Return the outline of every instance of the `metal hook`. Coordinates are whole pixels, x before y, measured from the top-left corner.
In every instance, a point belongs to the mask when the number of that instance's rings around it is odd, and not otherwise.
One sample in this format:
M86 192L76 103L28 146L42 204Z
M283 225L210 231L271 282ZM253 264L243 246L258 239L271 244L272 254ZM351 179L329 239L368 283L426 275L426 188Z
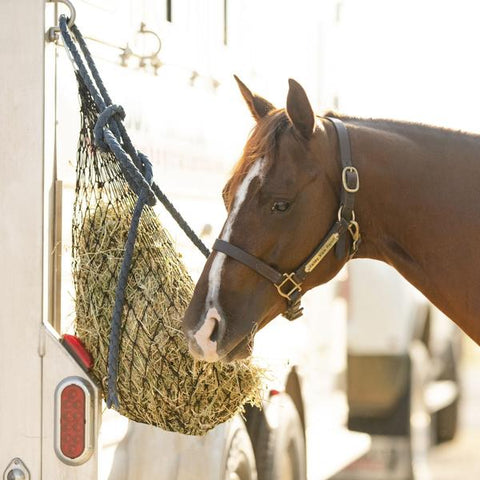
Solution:
M152 53L149 55L145 56L141 56L141 58L156 58L159 53L162 47L162 42L158 34L152 30L146 28L146 24L143 22L141 22L140 27L138 33L147 34L153 35L156 39L158 43L157 49Z
M68 0L45 0L49 3L61 3L65 4L68 8L70 12L68 24L68 27L72 27L74 25L76 17L76 11L72 3ZM60 30L59 26L54 26L49 28L47 32L46 37L49 42L54 42L58 39Z

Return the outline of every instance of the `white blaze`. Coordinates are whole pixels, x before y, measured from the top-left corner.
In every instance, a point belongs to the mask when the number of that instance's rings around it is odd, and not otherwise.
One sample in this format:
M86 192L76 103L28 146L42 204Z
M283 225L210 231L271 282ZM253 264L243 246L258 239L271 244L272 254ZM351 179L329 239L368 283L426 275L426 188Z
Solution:
M263 157L256 160L241 183L237 190L232 208L225 224L220 238L225 241L229 241L232 233L234 223L241 207L246 197L250 185L253 180L258 177L262 178L263 174L263 168L265 161ZM209 273L209 287L207 297L207 305L213 305L218 304L218 296L220 285L221 275L226 257L225 253L217 252Z
M207 313L201 326L194 335L195 339L204 352L204 359L214 361L217 359L216 348L217 343L210 340L211 335L216 321L222 321L218 309L219 303L218 299L222 272L226 257L225 253L217 252L213 261L209 272L208 281L208 290L206 298ZM263 179L265 160L263 157L256 160L241 183L236 192L233 204L221 234L220 238L225 241L229 241L232 234L234 224L241 207L244 202L248 192L250 185L255 178Z

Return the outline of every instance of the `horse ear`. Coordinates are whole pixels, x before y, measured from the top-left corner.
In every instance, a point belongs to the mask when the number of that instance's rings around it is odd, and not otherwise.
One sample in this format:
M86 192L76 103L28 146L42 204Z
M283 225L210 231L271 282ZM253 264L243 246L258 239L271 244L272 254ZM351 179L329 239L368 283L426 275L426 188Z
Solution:
M292 79L289 79L289 89L287 99L287 113L294 126L301 134L305 138L309 140L313 133L315 125L315 117L314 113L304 89L299 83Z
M240 79L235 75L233 75L239 87L240 91L248 106L253 116L257 121L267 115L270 111L276 108L269 102L263 98L257 95L252 93Z

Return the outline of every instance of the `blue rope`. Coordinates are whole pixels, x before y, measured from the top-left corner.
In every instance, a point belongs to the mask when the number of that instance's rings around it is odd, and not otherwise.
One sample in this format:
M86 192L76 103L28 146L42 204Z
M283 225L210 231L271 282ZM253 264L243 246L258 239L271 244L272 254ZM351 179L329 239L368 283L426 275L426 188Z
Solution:
M123 107L113 104L104 85L88 48L78 28L74 24L69 31L67 18L61 14L59 24L65 47L69 53L75 68L93 99L99 113L93 132L95 145L102 150L113 153L129 186L138 197L133 212L125 246L125 251L116 288L109 341L108 362L108 390L106 400L108 407L119 407L117 383L121 334L121 320L125 297L125 293L135 245L139 223L145 205L153 206L158 198L188 236L207 258L210 252L155 183L151 182L153 178L152 166L148 158L134 147L122 122L125 117ZM80 52L76 47L75 40L80 48ZM71 30L75 39L70 35Z
M93 84L88 73L82 78L89 90L100 112L104 110L97 101L97 96L103 105L112 105L111 100L106 90L87 46L81 34L75 24L71 28L86 60L90 70L96 82L96 88ZM206 258L210 255L210 251L201 240L193 231L185 220L156 184L153 182L151 187L157 198L174 219L187 236ZM74 63L80 71L86 71L84 64L68 32L67 25L68 19L62 15L60 17L60 26L65 45L73 57ZM124 126L120 120L120 122L113 120L111 123L112 130L117 138L122 137L123 142L125 149L132 158L137 166L142 163L137 160L136 151L132 144ZM130 185L129 174L123 170L122 164L120 164L123 173ZM92 85L92 90L88 86ZM137 193L135 189L131 186L133 190Z
M63 15L60 16L59 25L65 46L71 55L74 64L86 87L91 95L100 114L109 106L107 102L112 103L107 93L107 98L105 98L98 89L105 91L103 83L101 87L93 81L77 48L68 30L68 19ZM120 144L121 140L131 147L131 142L126 132L121 132L119 128L119 123L110 113L107 118L109 124L118 142L119 148L115 147L114 154L121 151L123 152L118 159L123 174L132 190L138 195L140 195L140 186L144 184L142 172L137 168L140 164L137 153L133 147L129 148L131 155L127 156L125 151ZM84 42L81 44L83 56L87 59L89 64L94 64L91 55ZM155 204L154 194L152 190L148 203L152 206ZM107 130L106 123L102 117L103 131ZM76 29L77 35L81 37L80 32ZM136 161L131 161L133 157ZM105 144L101 142L102 147Z
M103 83L86 43L76 25L72 25L71 29L84 55L85 59L97 86L101 94L107 105L112 105L111 99ZM117 123L115 122L113 126L120 134L124 141L125 149L131 157L139 169L141 164L138 153L133 145L127 132L122 122Z

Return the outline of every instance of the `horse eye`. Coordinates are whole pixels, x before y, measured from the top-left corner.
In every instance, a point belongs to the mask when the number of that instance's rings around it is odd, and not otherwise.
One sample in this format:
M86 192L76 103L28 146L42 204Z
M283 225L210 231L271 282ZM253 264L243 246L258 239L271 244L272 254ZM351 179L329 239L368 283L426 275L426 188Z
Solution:
M274 203L271 210L273 211L271 212L284 212L288 210L290 206L290 202L286 201L278 201Z

